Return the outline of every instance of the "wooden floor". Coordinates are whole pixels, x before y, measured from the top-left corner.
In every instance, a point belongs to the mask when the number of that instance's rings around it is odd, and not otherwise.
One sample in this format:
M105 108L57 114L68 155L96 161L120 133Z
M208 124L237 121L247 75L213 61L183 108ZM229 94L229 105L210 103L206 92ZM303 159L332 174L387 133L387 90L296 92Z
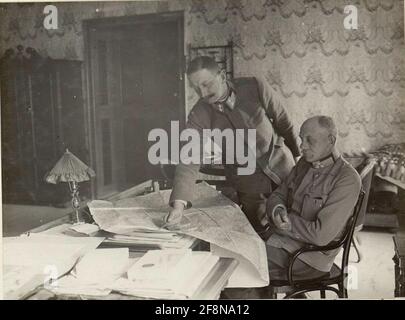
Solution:
M394 255L394 246L393 239L394 233L383 230L377 230L373 229L372 231L368 230L359 232L359 236L361 244L360 246L363 256L361 263L355 263L357 257L353 248L350 250L349 271L349 286L348 295L349 299L394 299L394 263L392 259ZM310 293L308 298L319 299L319 293ZM327 298L334 299L337 297L334 293L327 293ZM341 255L339 255L336 261L339 261Z

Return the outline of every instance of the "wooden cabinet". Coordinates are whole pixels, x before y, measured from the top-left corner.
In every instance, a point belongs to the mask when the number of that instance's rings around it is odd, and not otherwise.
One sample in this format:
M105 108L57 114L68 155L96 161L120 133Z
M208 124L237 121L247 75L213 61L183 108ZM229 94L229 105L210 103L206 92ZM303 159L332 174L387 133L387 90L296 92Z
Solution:
M69 200L69 193L66 184L50 185L44 181L44 176L53 166L67 148L83 161L88 163L88 154L85 130L85 122L82 91L82 63L78 61L58 60L42 57L32 48L25 48L19 46L14 49L7 49L0 62L1 106L2 180L3 203L59 204ZM83 189L89 189L86 184Z

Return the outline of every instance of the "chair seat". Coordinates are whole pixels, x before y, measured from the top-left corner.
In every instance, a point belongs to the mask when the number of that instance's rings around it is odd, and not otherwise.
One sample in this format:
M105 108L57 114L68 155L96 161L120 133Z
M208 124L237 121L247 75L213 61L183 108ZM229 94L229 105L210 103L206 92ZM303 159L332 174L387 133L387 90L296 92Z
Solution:
M328 285L338 283L341 279L341 271L339 267L334 263L330 272L320 277L302 280L294 281L294 288L304 288L320 285ZM292 289L290 284L287 280L275 279L270 281L269 287L277 288L276 293L283 293L286 291L291 291Z

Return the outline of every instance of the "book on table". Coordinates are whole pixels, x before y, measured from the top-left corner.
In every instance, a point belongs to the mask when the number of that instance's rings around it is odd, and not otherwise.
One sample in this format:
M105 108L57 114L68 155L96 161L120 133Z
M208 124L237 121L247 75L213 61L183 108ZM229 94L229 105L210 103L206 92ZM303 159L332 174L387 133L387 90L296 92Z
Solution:
M187 299L192 298L193 294L199 289L205 279L220 259L209 252L192 251L189 249L167 249L149 251L135 263L127 272L127 278L121 278L115 284L113 289L122 293L146 298L165 299Z

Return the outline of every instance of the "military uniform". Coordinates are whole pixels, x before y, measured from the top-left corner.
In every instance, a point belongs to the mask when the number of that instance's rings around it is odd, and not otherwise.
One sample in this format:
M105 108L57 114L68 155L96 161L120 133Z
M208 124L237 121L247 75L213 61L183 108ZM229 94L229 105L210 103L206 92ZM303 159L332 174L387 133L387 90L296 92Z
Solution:
M261 221L265 217L266 201L274 186L280 184L283 179L287 177L295 163L293 158L300 155L297 139L293 126L286 111L271 89L263 80L252 78L236 78L233 83L229 83L230 93L225 102L221 104L209 104L202 99L198 101L191 111L188 118L187 127L197 130L202 135L203 129L218 129L222 131L226 129L242 129L246 131L250 129L256 129L256 144L255 148L256 170L252 175L238 175L238 169L240 165L235 158L235 164L225 164L225 170L226 178L238 193L240 205L254 228L260 234L265 231ZM180 163L177 167L170 202L181 199L187 203L186 207L191 207L193 198L195 182L201 165L191 164L185 165ZM249 145L246 139L244 144ZM247 132L243 137L248 137ZM223 156L227 153L224 149Z
M321 246L328 245L331 241L340 239L344 231L348 220L353 213L353 209L357 201L361 187L361 180L356 170L345 160L335 153L321 162L309 163L301 158L288 177L270 196L267 203L267 212L272 214L278 206L285 207L291 222L291 231L276 230L266 242L270 273L273 277L279 272L284 275L289 262L287 255L280 251L294 252L307 244ZM340 249L323 252L312 252L304 253L299 259L306 265L321 272L329 272Z

